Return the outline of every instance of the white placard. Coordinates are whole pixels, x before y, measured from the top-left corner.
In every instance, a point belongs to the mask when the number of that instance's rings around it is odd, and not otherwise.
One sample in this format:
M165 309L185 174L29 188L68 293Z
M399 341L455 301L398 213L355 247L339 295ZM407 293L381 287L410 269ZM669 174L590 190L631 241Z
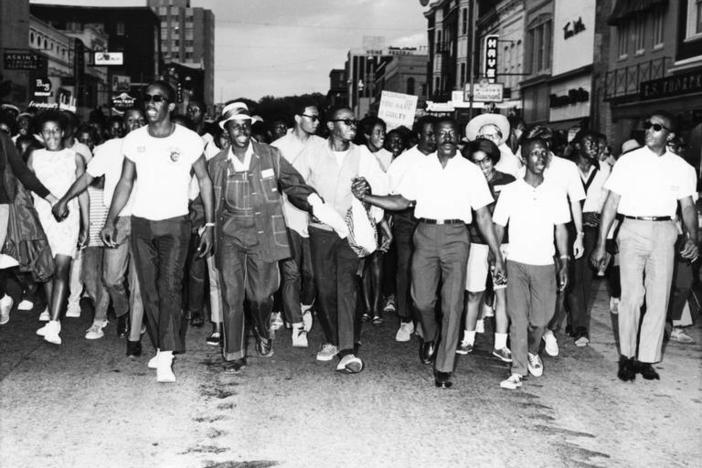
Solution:
M123 65L123 52L95 52L94 57L94 64L97 66Z
M414 123L418 100L417 96L386 91L382 91L380 104L378 113L378 117L384 120L387 126L388 131L400 126L404 126L411 129Z

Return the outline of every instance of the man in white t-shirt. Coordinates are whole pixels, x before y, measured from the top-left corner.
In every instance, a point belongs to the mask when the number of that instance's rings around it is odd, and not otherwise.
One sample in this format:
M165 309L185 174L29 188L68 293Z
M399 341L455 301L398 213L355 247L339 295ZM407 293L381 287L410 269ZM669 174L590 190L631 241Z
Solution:
M693 198L696 191L695 178L690 176L689 165L683 159L667 150L667 142L673 139L677 130L675 118L661 110L652 114L644 123L646 146L621 156L613 167L611 175L603 187L609 191L602 213L598 243L592 255L592 261L596 268L604 267L606 237L617 213L624 216L617 238L620 260L621 297L619 305L618 320L620 355L618 377L624 381L634 380L637 372L648 380L661 378L651 364L661 360L661 352L676 252L675 245L678 233L674 220L679 204L686 237L680 256L692 262L698 257L698 217ZM641 317L641 309L645 299L646 311Z
M149 367L157 369L157 381L172 382L176 379L172 369L173 353L185 351L180 332L182 309L182 284L187 253L191 233L188 207L189 186L193 170L198 179L205 215L205 223L198 250L203 257L210 253L213 240L213 189L207 171L202 141L198 134L170 121L170 114L175 108L175 92L167 82L157 81L147 87L144 96L147 125L130 133L124 138L122 150L125 156L121 177L116 187L102 236L106 246L115 246L115 222L134 189L132 209L132 244L150 336L158 354L149 361Z
M282 277L282 299L285 318L292 326L292 346L301 347L308 347L307 334L312 326L312 314L311 310L315 297L315 291L308 229L309 213L299 209L287 200L287 196L283 194L284 203L283 210L288 233L291 257L280 261ZM315 135L320 122L319 111L315 104L304 102L297 107L294 117L295 123L293 130L275 141L270 145L279 149L283 157L298 170L300 166L297 158L307 146L324 144L324 139Z
M497 239L502 240L505 227L509 224L509 257L507 261L507 298L512 356L511 375L499 385L503 388L516 389L522 385L522 379L528 372L537 377L543 374L543 364L538 353L543 333L555 311L556 299L556 268L554 264L554 234L561 261L558 275L560 291L564 289L567 283L568 259L568 237L566 224L571 220L565 193L546 180L544 174L548 159L548 146L544 140L536 138L523 142L521 150L526 166L525 175L503 188L493 214Z

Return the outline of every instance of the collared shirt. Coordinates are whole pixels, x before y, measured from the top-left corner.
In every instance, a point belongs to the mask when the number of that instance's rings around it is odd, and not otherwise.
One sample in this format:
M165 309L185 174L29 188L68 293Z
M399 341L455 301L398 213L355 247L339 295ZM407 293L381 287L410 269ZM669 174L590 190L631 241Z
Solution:
M618 207L618 213L629 216L675 216L678 200L693 196L696 190L696 181L689 169L689 164L678 156L668 151L659 156L645 146L621 156L616 163L609 178L603 187L621 196Z
M167 137L152 137L148 132L148 125L134 130L125 137L123 143L123 152L125 157L133 161L136 167L136 178L134 182L134 202L132 208L132 215L155 221L187 215L189 188L192 166L203 154L203 142L198 134L176 123L173 133Z
M584 200L586 196L579 174L576 164L569 160L559 157L550 152L550 161L544 172L544 180L551 183L565 193L571 202ZM526 171L526 166L520 168L518 178L524 178Z
M393 156L392 153L384 148L380 148L376 153L372 153L375 157L379 164L382 170L387 173L388 170L393 160Z
M415 216L419 218L438 219L460 219L469 225L472 219L471 208L477 210L491 203L493 199L487 183L481 170L474 164L461 156L457 153L447 161L443 168L436 152L429 155L410 168L400 184L397 188L397 192L407 199L416 201L415 210Z
M389 183L390 193L397 194L397 189L411 168L428 157L418 149L416 145L404 152L392 161L387 172Z
M250 141L245 151L244 160L243 162L235 155L231 146L230 147L228 153L228 160L232 161L235 172L239 172L248 171L251 161L251 159L254 153L253 146Z
M302 151L308 147L325 143L325 140L315 135L310 135L308 139L304 142L297 137L295 133L291 131L282 137L273 142L271 146L278 148L285 159L296 169L300 171L301 165L298 159ZM283 193L284 202L283 209L284 218L287 226L305 238L309 237L308 231L309 215L307 211L301 210L288 201L287 196Z
M611 172L610 166L606 162L601 162L598 170L593 164L585 175L576 164L579 175L586 193L586 198L582 210L584 212L595 212L600 213L603 207L608 191L603 187ZM585 185L590 179L594 171L597 171L594 176L588 187L585 190Z
M94 178L105 176L103 199L105 206L109 208L113 197L116 186L121 176L124 157L122 150L123 138L113 138L96 147L94 151L94 156L88 164L86 170L88 174ZM128 201L118 216L130 216L132 213L132 207L134 200L135 191L133 189Z
M509 236L509 259L518 262L531 265L552 265L555 252L554 241L554 226L568 223L571 218L566 196L562 189L545 180L538 187L533 187L520 178L502 189L493 214L493 222L502 226L509 224L508 230Z
M519 172L523 165L519 157L515 155L506 143L503 143L498 147L501 155L500 159L495 166L495 169L503 173L518 177Z

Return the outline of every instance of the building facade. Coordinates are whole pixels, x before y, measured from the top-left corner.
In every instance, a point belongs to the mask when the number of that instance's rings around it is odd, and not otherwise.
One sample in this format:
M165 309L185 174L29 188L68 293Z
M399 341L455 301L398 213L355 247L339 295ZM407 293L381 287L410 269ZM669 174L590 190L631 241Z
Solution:
M214 54L215 20L213 12L209 9L199 8L191 8L189 0L148 0L148 6L159 16L161 31L161 49L165 63L176 63L192 69L202 70L204 74L203 88L198 98L203 100L210 110L214 103ZM191 95L185 93L184 99L188 99Z
M381 95L382 91L389 91L418 96L418 106L422 108L426 100L426 66L428 58L427 54L415 54L416 48L395 49L390 48L389 52L398 54L392 56L391 60L382 63L376 71L375 94L375 103L379 105Z
M31 89L31 82L35 76L39 77L46 74L46 60L40 55L28 48L27 39L29 32L29 1L5 0L0 0L0 16L2 23L0 30L0 49L3 55L0 65L0 102L7 102L20 107L30 99Z

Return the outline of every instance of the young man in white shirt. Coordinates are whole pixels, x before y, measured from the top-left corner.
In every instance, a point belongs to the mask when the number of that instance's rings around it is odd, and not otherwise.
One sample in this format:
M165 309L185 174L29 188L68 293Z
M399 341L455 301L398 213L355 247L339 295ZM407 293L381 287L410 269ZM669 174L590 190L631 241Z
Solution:
M566 225L571 219L565 194L544 179L544 172L548 159L548 147L545 141L539 138L524 141L521 149L526 171L525 175L503 188L493 214L497 239L502 240L505 228L509 222L509 257L507 261L507 298L512 356L511 375L499 385L503 388L515 389L521 386L523 378L528 372L537 377L543 374L543 364L538 353L543 333L555 311L556 299L556 267L554 263L554 231L561 262L558 272L559 290L563 290L567 284L568 254L568 237Z
M692 262L698 257L698 217L693 198L696 191L695 178L690 177L689 165L683 159L667 150L667 142L673 139L677 130L675 118L663 111L653 113L644 123L645 146L619 157L604 187L609 191L602 213L598 241L591 258L596 269L602 267L605 260L605 244L607 235L617 213L624 216L617 238L620 258L621 298L619 305L618 320L620 354L618 377L624 381L633 381L638 372L647 380L661 378L651 364L661 361L661 351L675 259L675 243L679 234L673 220L679 204L686 233L680 256ZM642 318L640 311L645 299L646 311Z
M282 293L283 309L286 321L291 324L293 347L308 347L307 334L312 326L312 307L315 297L314 280L308 228L309 220L308 212L295 207L283 193L283 211L287 228L291 257L280 261L282 277ZM271 146L279 149L283 157L297 170L300 165L298 158L305 148L314 145L324 144L324 139L316 135L320 120L320 115L317 106L310 102L303 102L297 106L294 117L295 125L291 131L273 142Z
M175 382L175 375L172 370L173 352L184 352L184 344L180 335L182 308L182 285L185 263L190 237L190 224L188 214L188 196L192 170L198 178L206 219L198 250L201 256L207 256L212 248L214 220L212 186L207 171L201 138L194 132L173 123L169 115L175 108L175 92L167 82L157 81L148 86L144 95L145 109L148 125L132 132L125 137L123 144L124 162L121 177L116 187L102 236L106 246L114 246L116 238L115 224L118 216L126 204L134 188L135 192L132 209L132 244L150 336L158 353L149 363L149 367L156 368L158 382Z
M503 259L496 239L488 206L493 200L485 178L478 167L461 156L458 150L458 130L455 120L444 118L435 123L437 151L412 167L397 190L399 195L382 196L374 195L364 180L354 181L353 192L361 201L389 210L404 210L415 205L415 214L419 222L413 237L415 247L412 260L412 279L411 294L420 315L424 337L419 352L421 361L426 364L435 363L435 385L440 388L450 388L463 311L467 264L470 245L470 238L467 226L472 220L471 209L475 210L479 228L495 257L495 274L501 277L504 273ZM442 323L438 325L436 317L437 290L441 282Z
M412 237L417 225L417 221L414 215L413 207L394 212L392 229L397 251L396 293L397 301L397 313L400 320L400 326L394 339L399 342L408 342L415 329L414 323L416 319L410 295L411 273L411 262L413 247ZM436 141L434 131L435 118L429 116L424 116L415 125L415 131L418 141L417 145L409 149L393 160L387 172L389 183L390 193L398 194L397 190L411 169L436 151Z

